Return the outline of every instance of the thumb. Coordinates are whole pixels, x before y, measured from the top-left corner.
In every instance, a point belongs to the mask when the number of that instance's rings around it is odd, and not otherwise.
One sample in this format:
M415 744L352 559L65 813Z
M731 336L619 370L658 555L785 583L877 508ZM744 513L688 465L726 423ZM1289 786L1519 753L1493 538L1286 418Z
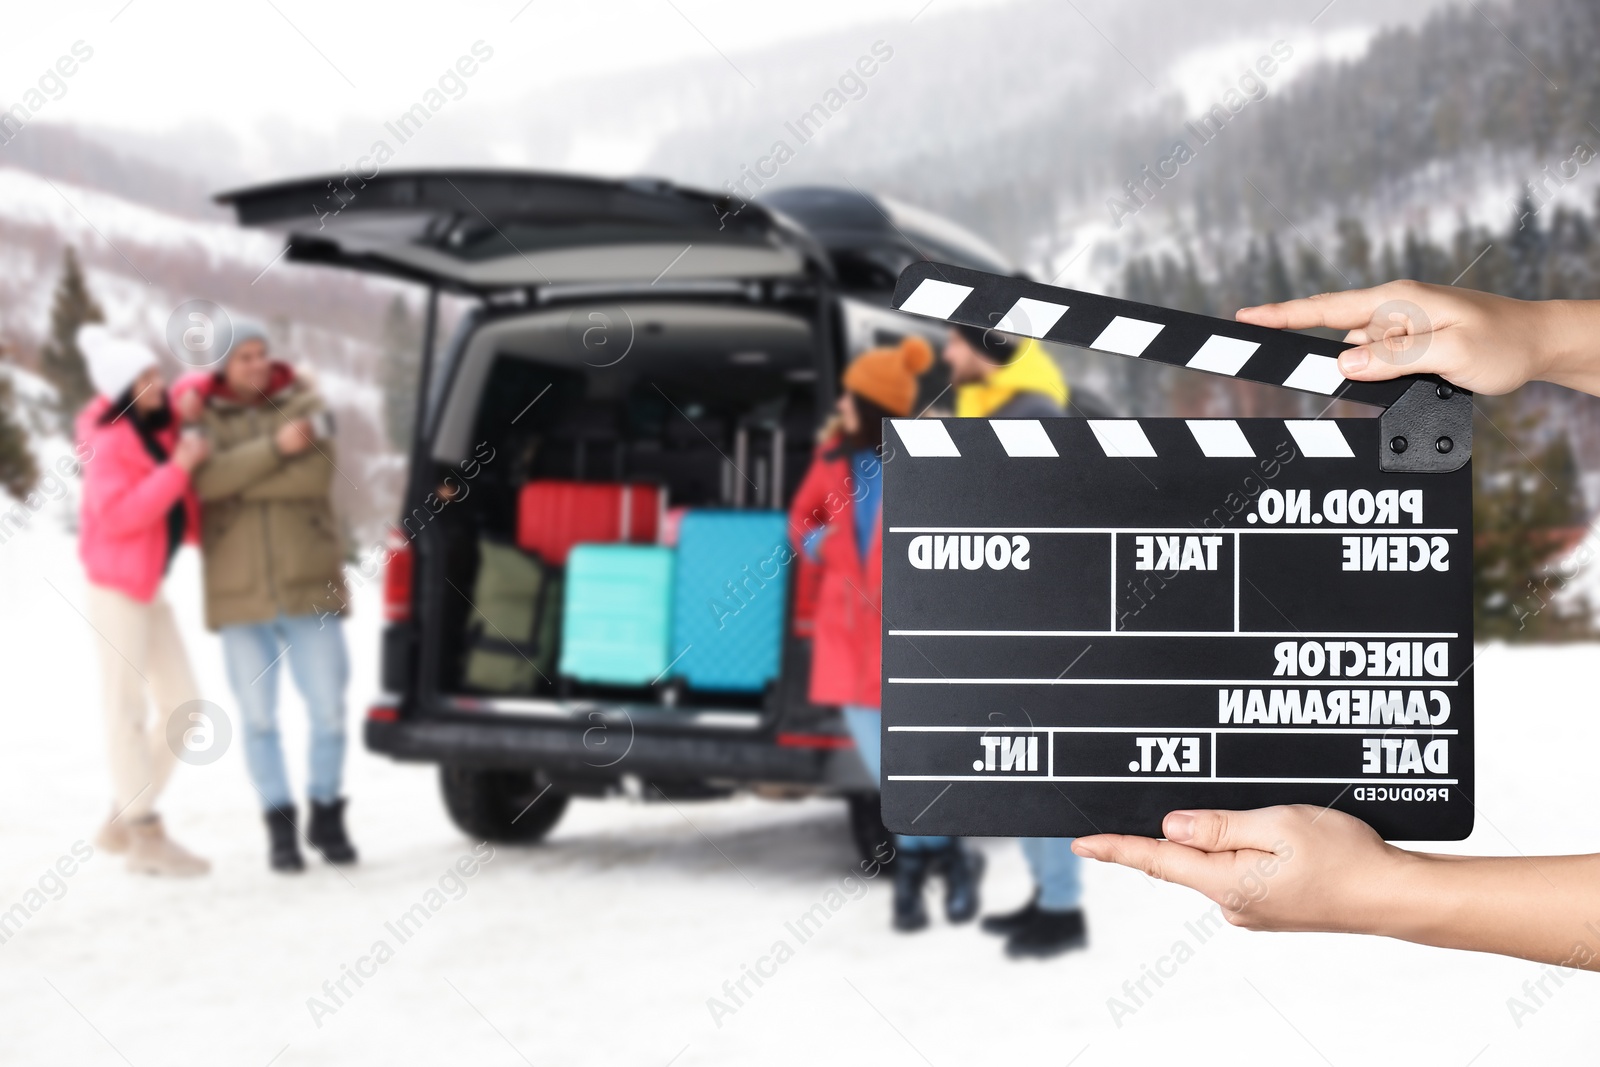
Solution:
M1432 332L1419 334L1392 333L1343 351L1338 358L1339 369L1346 378L1361 381L1384 381L1399 377L1433 373L1448 376L1454 360L1450 358L1457 343L1453 336Z
M1243 811L1201 810L1185 810L1170 812L1163 823L1163 831L1169 840L1206 853L1246 850L1274 851L1274 844L1285 836L1278 827L1278 808L1267 808Z
M1383 361L1374 358L1370 345L1363 345L1340 352L1338 359L1338 366L1341 374L1348 379L1367 381L1386 380L1396 375L1390 373L1394 368Z

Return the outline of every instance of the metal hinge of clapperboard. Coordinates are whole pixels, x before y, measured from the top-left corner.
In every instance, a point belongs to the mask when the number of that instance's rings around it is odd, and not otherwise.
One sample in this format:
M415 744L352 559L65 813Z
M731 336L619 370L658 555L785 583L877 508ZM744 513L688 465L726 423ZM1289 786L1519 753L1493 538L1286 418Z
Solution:
M928 261L907 267L899 276L891 306L898 310L955 323L1198 370L1382 408L1378 464L1383 471L1441 473L1457 470L1471 458L1472 395L1433 375L1415 375L1378 382L1348 381L1337 369L1336 356L1352 345L1289 331L1267 328Z

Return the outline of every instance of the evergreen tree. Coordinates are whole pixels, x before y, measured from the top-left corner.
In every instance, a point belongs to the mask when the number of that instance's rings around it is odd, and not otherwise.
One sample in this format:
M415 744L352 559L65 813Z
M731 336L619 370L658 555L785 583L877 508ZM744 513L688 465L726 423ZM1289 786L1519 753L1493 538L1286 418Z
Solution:
M1545 232L1540 225L1535 206L1528 195L1524 194L1519 209L1519 221L1508 236L1507 245L1511 266L1510 287L1503 295L1532 300L1543 297L1543 282L1546 265L1545 261L1550 252Z
M1578 469L1566 434L1555 435L1545 447L1525 459L1510 435L1524 437L1542 421L1534 411L1518 408L1507 398L1478 398L1484 416L1474 430L1475 491L1473 500L1475 633L1479 639L1534 640L1576 639L1593 635L1592 615L1585 604L1568 593L1564 604L1555 602L1568 580L1550 569L1568 542L1565 537L1584 524L1584 507L1578 487Z
M17 417L15 390L10 375L0 373L0 485L19 501L28 496L36 486L39 475L37 463L29 445L27 434Z
M1244 259L1237 270L1233 272L1233 298L1228 302L1236 307L1255 306L1264 303L1266 263L1258 241L1252 237L1247 244Z
M1352 218L1342 218L1335 225L1339 241L1336 261L1348 287L1361 287L1369 284L1371 268L1371 243L1360 220Z
M385 425L392 447L406 453L410 448L417 396L417 382L420 371L421 330L403 297L396 294L386 310L381 336L382 382L384 393Z
M1391 242L1385 241L1380 258L1380 265L1378 269L1378 276L1373 280L1379 284L1402 277L1401 270L1394 246Z
M1192 250L1186 248L1184 254L1181 290L1177 307L1201 314L1215 314L1214 309L1204 283L1201 278Z
M1264 289L1263 297L1266 302L1280 302L1301 294L1295 293L1275 230L1267 238L1263 280Z
M40 352L40 371L58 392L57 410L63 432L70 434L72 418L94 394L82 353L78 349L76 335L81 324L104 322L104 314L89 292L74 249L70 244L64 251L62 272L53 297L50 317L49 336Z
M1313 248L1301 247L1298 257L1298 282L1296 296L1306 296L1323 293L1330 289L1325 261Z

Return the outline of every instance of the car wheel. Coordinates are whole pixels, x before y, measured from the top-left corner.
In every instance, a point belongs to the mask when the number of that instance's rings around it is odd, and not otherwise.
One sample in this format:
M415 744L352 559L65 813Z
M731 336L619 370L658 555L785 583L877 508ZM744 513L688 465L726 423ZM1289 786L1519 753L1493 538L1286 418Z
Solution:
M569 796L539 785L533 772L440 765L441 790L448 813L456 826L471 838L502 843L533 843L545 837L561 818L569 801Z
M877 862L883 869L892 866L894 851L894 835L884 828L881 818L880 796L876 793L848 795L848 802L851 833L859 855L864 862Z

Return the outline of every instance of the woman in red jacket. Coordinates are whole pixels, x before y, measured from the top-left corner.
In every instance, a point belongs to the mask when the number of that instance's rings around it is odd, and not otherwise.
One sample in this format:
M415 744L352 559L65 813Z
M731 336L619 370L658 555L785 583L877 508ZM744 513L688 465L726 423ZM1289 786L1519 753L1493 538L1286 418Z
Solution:
M177 759L166 730L169 719L198 695L175 619L159 589L171 559L183 541L198 539L198 512L190 475L209 450L203 438L178 432L155 355L146 345L116 336L101 326L84 326L77 339L97 394L77 417L78 452L83 464L79 554L88 578L87 612L99 654L114 797L111 815L95 842L108 853L127 853L130 871L188 877L206 873L210 864L168 839L154 805Z
M880 698L882 549L881 526L882 418L911 416L915 402L918 376L932 364L932 350L921 338L909 338L896 348L875 349L855 358L844 374L836 418L831 421L790 509L791 537L798 549L820 565L822 571L815 613L810 698L814 703L839 706L871 778L881 780ZM897 930L912 931L928 925L922 892L928 873L940 873L947 879L946 914L951 923L969 921L976 912L983 857L953 838L896 836L893 924Z

